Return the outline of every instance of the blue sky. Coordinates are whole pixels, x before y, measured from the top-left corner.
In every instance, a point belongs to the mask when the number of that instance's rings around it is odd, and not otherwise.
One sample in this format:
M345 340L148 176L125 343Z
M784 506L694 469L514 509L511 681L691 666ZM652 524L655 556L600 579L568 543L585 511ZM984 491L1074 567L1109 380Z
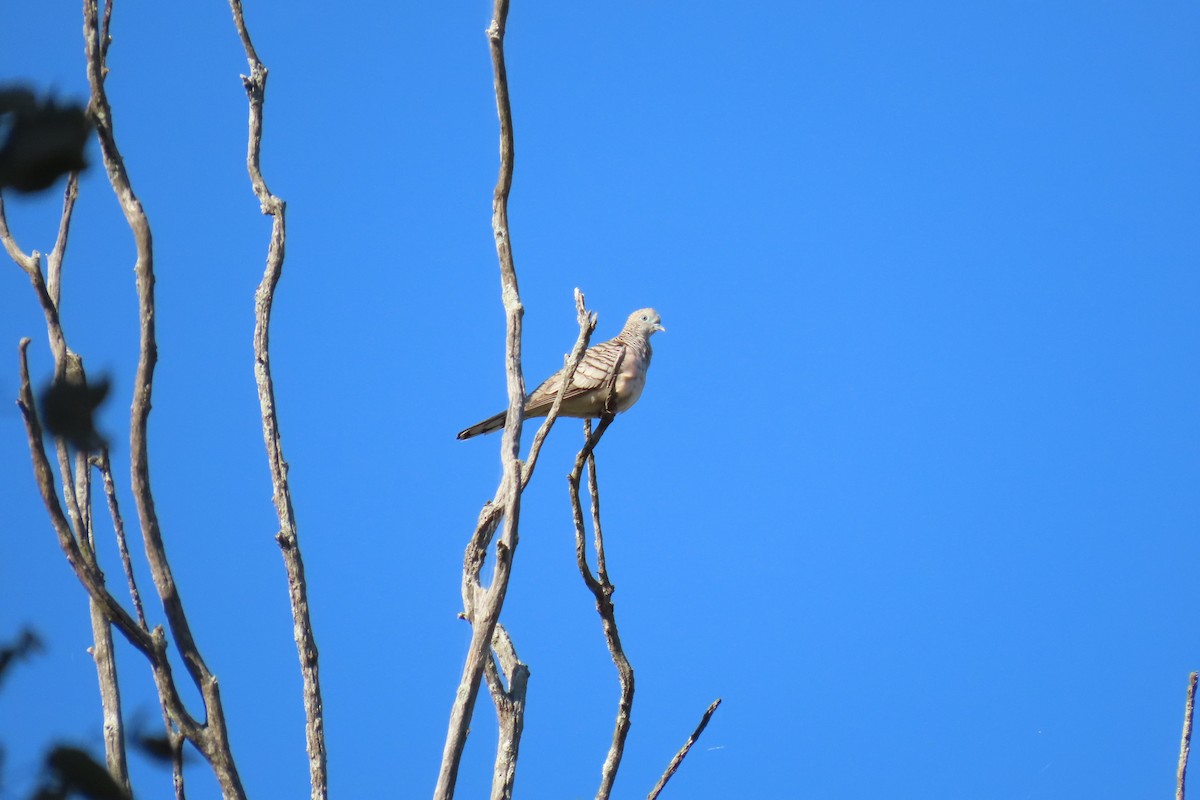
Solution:
M574 4L514 2L507 43L518 160L509 217L526 318L525 367L530 385L558 367L576 335L571 289L582 287L607 339L632 309L652 304L665 322L643 399L608 432L599 453L608 552L620 627L638 687L618 797L644 796L713 698L726 701L666 792L671 797L1123 798L1171 792L1187 673L1200 666L1197 617L1200 232L1200 10L1190 3L806 3ZM270 74L263 167L271 188L288 202L289 246L272 335L277 392L322 659L332 788L336 797L422 796L431 792L469 630L457 618L463 545L499 476L497 436L457 442L455 432L504 406L502 311L489 217L498 141L482 2L355 6L249 2L246 19ZM155 233L160 361L151 427L153 481L167 545L201 649L222 684L236 757L253 796L300 796L307 785L298 676L251 369L252 300L270 233L245 178L245 62L225 5L125 2L115 11L108 83L119 141ZM617 684L591 601L576 571L565 480L580 432L574 420L557 425L523 505L521 542L503 619L532 675L517 794L532 798L592 797L616 712ZM85 597L64 562L35 493L19 415L9 401L0 410L0 639L34 626L49 652L11 674L0 692L0 733L10 794L34 780L40 748L58 738L101 748ZM128 409L137 339L132 243L100 168L85 175L66 267L62 308L70 344L116 383L101 423L127 464ZM10 4L0 27L0 75L82 99L86 95L77 4ZM8 263L0 280L0 396L16 397L16 340L29 335L35 375L51 373L41 314L22 272ZM23 248L51 249L60 198L9 199L9 219ZM486 791L495 716L481 697L459 784L462 798ZM158 719L146 666L126 647L119 653L127 708L153 730ZM137 774L143 795L165 792L168 778L146 765ZM197 766L191 796L212 797L216 786ZM103 541L110 577L120 576L111 540Z

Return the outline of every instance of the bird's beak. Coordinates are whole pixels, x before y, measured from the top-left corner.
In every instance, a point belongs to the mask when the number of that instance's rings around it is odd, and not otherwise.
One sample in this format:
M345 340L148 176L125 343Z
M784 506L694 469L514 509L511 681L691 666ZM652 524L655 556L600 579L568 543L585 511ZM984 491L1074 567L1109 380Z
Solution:
M653 330L660 332L666 332L666 328L660 323L656 323Z

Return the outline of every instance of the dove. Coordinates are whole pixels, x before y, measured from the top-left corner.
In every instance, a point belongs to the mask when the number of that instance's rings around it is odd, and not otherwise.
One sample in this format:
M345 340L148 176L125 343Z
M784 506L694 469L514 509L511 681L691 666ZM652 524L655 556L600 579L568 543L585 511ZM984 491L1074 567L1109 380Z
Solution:
M642 394L651 357L650 337L656 332L665 331L658 313L653 308L643 308L632 313L616 337L586 350L564 395L559 416L597 419L606 409L615 372L615 413L624 412L634 405ZM526 398L525 418L547 416L560 389L565 372L565 367L543 382ZM506 412L502 411L458 433L457 438L462 440L501 429L504 425Z

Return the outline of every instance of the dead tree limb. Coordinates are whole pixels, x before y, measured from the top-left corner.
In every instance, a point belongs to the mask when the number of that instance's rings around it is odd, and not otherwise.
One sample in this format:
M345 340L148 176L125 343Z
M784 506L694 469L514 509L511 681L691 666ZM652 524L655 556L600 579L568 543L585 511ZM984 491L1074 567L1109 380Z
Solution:
M252 187L264 214L272 217L272 227L264 274L255 294L254 367L264 437L273 487L273 499L280 528L276 536L284 561L293 620L293 631L301 669L303 701L306 719L306 744L309 761L312 800L324 800L328 793L327 757L324 732L323 704L319 676L319 655L311 620L304 566L298 538L298 530L282 446L269 355L269 328L275 289L282 273L286 247L286 203L269 191L260 167L264 104L268 70L258 57L245 23L241 0L229 0L235 25L250 67L250 75L241 77L249 101L249 131L247 153L247 167Z
M63 498L67 511L65 520L59 506L55 527L69 560L74 558L93 589L89 593L89 613L93 634L93 644L89 651L96 665L102 712L106 765L113 780L128 793L130 788L118 681L112 635L112 609L120 607L103 586L103 576L97 564L92 530L90 476L86 451L75 453L74 466L65 441L58 439L55 447ZM71 371L73 380L85 384L82 360L68 350L58 314L63 259L78 188L77 174L72 173L68 178L56 241L46 260L48 279L43 279L41 255L35 251L29 254L22 252L8 227L2 199L0 203L0 237L7 252L30 279L43 311L55 364L56 379L61 380ZM56 506L58 499L45 457L29 382L25 348L29 340L23 340L21 347L22 394L19 400L28 422L32 419L29 442L35 465L35 477L45 501L53 495ZM133 623L127 616L122 620L132 631Z
M1185 717L1183 727L1177 771L1177 779L1176 800L1184 800L1185 796L1186 771L1189 757L1195 695L1197 686L1198 672L1192 672L1189 676L1185 707Z
M497 623L492 643L492 656L485 664L485 676L497 713L499 732L496 757L493 774L492 800L511 800L513 790L520 739L523 729L526 689L529 676L528 666L519 660L509 635L501 624ZM580 334L571 353L565 359L566 377L544 422L537 431L522 473L521 490L525 489L531 479L544 441L558 415L566 391L587 347L598 317L586 309L584 295L577 287L574 293Z
M123 519L120 511L111 469L109 454L107 448L94 457L95 463L101 474L106 498L117 542L123 569L139 624L143 629L148 630L142 599L136 584L128 548Z
M512 561L518 541L520 496L532 475L542 443L558 416L565 390L584 353L595 325L595 316L586 312L582 294L576 289L576 302L581 328L579 338L568 361L566 379L534 441L526 465L519 460L520 435L524 418L525 391L521 365L522 308L512 250L506 205L513 178L514 139L503 47L509 0L494 0L492 21L487 29L500 131L500 168L493 195L492 226L500 269L501 293L506 318L505 363L508 409L500 446L503 474L494 499L484 505L465 551L462 582L463 618L472 625L472 634L452 709L434 796L435 800L449 800L453 795L481 679L491 658L495 632L511 575ZM489 548L499 531L491 580L485 589L480 578Z
M472 624L472 635L451 714L434 796L438 800L448 800L452 797L481 678L510 579L512 559L518 540L522 466L519 459L520 436L524 414L524 384L521 365L522 308L512 252L506 205L512 181L514 144L503 47L509 0L495 0L492 20L487 32L494 74L494 84L500 130L500 168L493 195L492 224L500 270L501 290L506 322L505 368L509 408L501 442L502 477L494 502L485 507L465 555L463 583L464 617ZM492 580L487 590L478 581L487 548L502 522L503 526L496 550Z
M705 711L698 725L685 743L672 759L664 773L648 795L648 800L656 800L669 780L677 771L687 754L703 732L712 716L722 701L719 697Z
M113 623L131 643L150 660L163 709L209 759L227 798L244 796L229 751L217 686L197 651L168 567L150 491L146 431L156 354L154 331L153 252L149 223L131 187L112 129L112 114L104 88L112 2L105 0L102 14L96 0L85 0L83 8L87 72L91 97L89 113L94 122L107 174L135 240L140 334L139 356L131 421L131 465L132 487L150 567L174 638L186 666L204 699L206 724L201 725L185 710L174 685L162 630L148 631L142 613L136 622L108 591L92 545L90 480L86 456L77 456L73 474L64 441L56 442L62 493L61 504L42 441L42 430L29 381L26 338L19 349L22 384L18 404L24 418L36 482L65 556L90 596L97 642L94 650L102 687L109 766L117 780L124 782L123 753L114 759L114 748L121 748L120 712L110 645L104 628ZM20 253L0 210L0 235L9 254L30 278L44 313L58 381L68 377L72 369L82 374L82 363L67 347L58 312L63 262L77 186L73 178L68 185L57 238L48 263L48 280L42 278L40 255Z
M607 645L618 672L620 695L612 740L602 768L597 800L606 800L610 797L623 754L624 746L631 723L631 713L635 687L634 672L622 646L611 597L615 589L608 577L599 509L599 493L594 458L594 449L614 418L616 382L625 353L622 349L614 367L608 391L608 408L593 432L590 419L584 423L585 444L576 457L573 468L568 477L570 498L575 529L577 565L587 587L593 594ZM586 559L585 526L579 495L579 488L585 463L588 471L595 548L597 556L597 575L593 575Z
M503 625L498 623L495 628L492 645L492 657L485 664L485 677L496 708L499 730L496 757L493 772L491 800L512 800L520 742L523 727L529 669L518 657L511 640Z
M127 794L131 795L120 691L111 624L101 604L89 596L89 613L93 634L91 654L96 665L100 693L107 769L114 780ZM79 451L75 456L76 468L75 479L82 524L77 534L82 551L87 552L93 565L97 562L91 512L91 475L87 452Z

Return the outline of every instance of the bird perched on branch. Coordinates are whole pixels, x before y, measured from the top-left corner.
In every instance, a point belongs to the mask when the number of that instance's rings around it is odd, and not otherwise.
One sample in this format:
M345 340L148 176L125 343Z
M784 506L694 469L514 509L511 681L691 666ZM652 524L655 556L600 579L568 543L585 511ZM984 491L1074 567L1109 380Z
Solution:
M604 413L615 384L614 413L626 411L638 400L644 387L652 352L649 339L654 332L665 331L658 313L651 307L632 312L622 331L614 338L586 350L565 394L559 412L560 416L582 418L597 418ZM526 418L547 416L561 386L566 369L564 368L539 385L526 399L525 414ZM456 438L465 439L503 429L506 412L501 412L460 432Z

